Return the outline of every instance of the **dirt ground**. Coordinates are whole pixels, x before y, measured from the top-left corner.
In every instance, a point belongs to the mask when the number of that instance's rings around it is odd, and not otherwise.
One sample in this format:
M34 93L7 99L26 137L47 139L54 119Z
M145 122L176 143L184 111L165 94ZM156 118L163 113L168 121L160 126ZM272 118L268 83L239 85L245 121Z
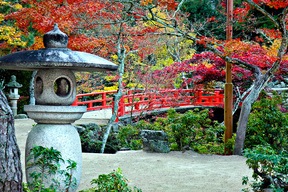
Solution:
M240 191L243 187L241 183L242 176L251 176L252 172L245 164L246 158L238 156L201 155L191 151L181 152L172 152L165 154L145 152L141 151L125 151L114 154L103 154L83 153L83 165L82 178L78 190L86 189L91 187L90 182L93 178L97 178L99 174L106 174L118 168L122 169L124 176L128 179L131 186L136 186L146 192L235 192ZM24 120L15 120L16 134L18 144L23 155L21 156L22 162L24 166L24 152L26 139L34 121L30 119Z

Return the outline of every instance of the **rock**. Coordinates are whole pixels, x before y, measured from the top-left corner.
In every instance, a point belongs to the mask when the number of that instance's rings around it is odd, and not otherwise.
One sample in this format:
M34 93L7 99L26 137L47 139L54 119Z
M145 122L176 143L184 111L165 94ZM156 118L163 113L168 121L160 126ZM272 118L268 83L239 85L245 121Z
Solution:
M29 117L25 114L18 114L13 118L18 119L27 119Z
M168 138L167 134L163 131L146 130L142 130L141 132L141 136L143 141L143 150L149 152L166 153L170 152L169 141L168 143Z

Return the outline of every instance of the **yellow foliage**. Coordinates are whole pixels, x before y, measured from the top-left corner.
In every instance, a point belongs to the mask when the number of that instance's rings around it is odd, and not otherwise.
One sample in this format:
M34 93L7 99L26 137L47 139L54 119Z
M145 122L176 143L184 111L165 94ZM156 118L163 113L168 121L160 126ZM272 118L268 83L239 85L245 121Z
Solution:
M0 3L1 6L7 6L8 5L9 7L10 3L9 2L3 1L1 0Z
M180 39L180 43L179 41L178 43L179 39L176 40L172 38L168 39L167 38L166 44L156 49L155 53L156 59L156 65L152 67L152 70L162 69L164 67L169 66L177 61L178 60L173 60L176 59L172 57L171 52L177 51L179 53L180 61L183 61L192 58L196 51L196 50L191 48L193 44L193 42L192 40Z
M110 87L104 87L104 91L111 91L118 90L118 84Z
M277 54L281 44L281 40L279 39L275 39L272 44L271 46L267 47L268 46L263 46L263 48L268 52L266 53L270 56L277 56Z
M18 10L22 9L22 5L18 3L13 6L14 8L14 9Z
M111 75L107 76L105 76L105 80L107 81L111 81L115 79L115 76Z
M229 55L228 56L232 54L232 53L243 52L250 50L251 46L251 43L249 42L245 42L241 41L238 39L234 39L229 41L228 41L225 46L224 49L225 55Z
M126 87L131 89L134 88L139 88L137 89L142 88L143 88L143 85L136 83L130 83L126 85Z
M154 15L159 18L163 19L167 19L167 23L168 21L166 13L158 8L154 8L151 10ZM144 26L155 26L155 25L154 21L149 20L149 21L144 23ZM165 27L162 24L158 23L157 22L157 26L160 27ZM174 31L171 29L165 28L166 32L169 31ZM150 12L148 15L148 18L152 18L152 16Z
M22 40L21 37L23 35L21 31L17 28L13 26L7 25L4 22L5 14L1 13L0 14L0 41L2 41L6 43L6 45L14 47L24 47L28 44ZM16 10L18 10L22 8L22 5L18 4L20 3L13 4L10 2L5 2L7 1L0 0L0 6L7 6L12 8Z
M5 26L0 26L0 40L5 41L9 44L8 45L24 47L26 46L26 42L23 42L21 39L22 32L16 30L15 28L10 26L6 26L4 25Z
M112 61L113 62L117 62L118 60L118 56L115 54L111 55L110 57Z
M4 14L1 14L0 12L0 24L3 20L4 22Z

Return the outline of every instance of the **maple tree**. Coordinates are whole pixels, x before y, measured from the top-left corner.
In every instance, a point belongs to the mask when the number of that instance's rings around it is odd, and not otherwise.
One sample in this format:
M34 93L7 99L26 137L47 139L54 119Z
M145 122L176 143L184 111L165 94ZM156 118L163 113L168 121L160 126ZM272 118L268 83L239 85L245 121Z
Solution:
M167 33L168 34L181 36L195 41L199 44L203 45L204 49L212 51L216 55L223 60L231 63L239 68L234 67L234 73L242 68L240 77L246 74L246 77L249 77L250 86L244 93L240 117L238 123L237 134L234 153L240 155L242 151L244 143L247 124L247 120L251 110L251 106L257 99L260 93L264 88L267 82L276 74L278 67L283 68L279 71L282 72L287 71L287 45L287 15L288 11L287 4L288 2L284 0L275 1L265 0L245 0L242 6L235 10L236 19L242 19L240 22L244 20L251 20L255 21L254 24L258 24L255 14L251 14L251 10L260 14L270 21L273 26L274 27L267 30L264 25L262 28L257 28L259 25L254 26L254 31L261 31L259 37L254 40L250 38L246 39L245 36L235 40L229 41L221 41L212 37L205 37L200 34L196 37L190 35L188 31L178 27L177 22L172 23L172 24L155 15L151 19L174 31ZM203 81L203 77L207 75L207 71L212 68L213 73L217 73L217 69L210 66L204 70L198 69L201 72L205 71L205 74L199 79ZM271 31L275 32L273 36L269 36ZM271 42L274 46L268 46ZM237 79L237 75L234 75L234 79ZM237 17L240 13L242 17Z

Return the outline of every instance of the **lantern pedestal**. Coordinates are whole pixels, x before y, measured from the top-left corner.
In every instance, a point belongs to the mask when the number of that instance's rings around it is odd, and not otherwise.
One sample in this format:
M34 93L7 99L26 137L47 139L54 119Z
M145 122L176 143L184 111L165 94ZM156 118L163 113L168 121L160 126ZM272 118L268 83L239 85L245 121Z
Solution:
M26 173L27 182L31 183L33 178L29 175L34 172L39 172L39 169L37 167L29 168L28 164L30 150L35 146L39 146L56 149L61 152L62 157L65 162L60 165L60 170L66 170L66 168L69 164L65 161L70 160L76 161L77 165L76 169L72 173L72 178L76 178L76 186L71 186L70 191L76 191L77 188L80 182L82 166L82 155L81 144L80 140L79 135L75 127L70 124L81 118L83 114L86 110L85 106L76 107L66 106L27 105L24 108L30 118L34 119L38 124L35 125L29 133L27 138L25 151ZM45 187L49 187L53 178L57 178L63 182L59 182L59 191L65 191L65 177L57 173L56 175L47 175L43 182L45 185Z

